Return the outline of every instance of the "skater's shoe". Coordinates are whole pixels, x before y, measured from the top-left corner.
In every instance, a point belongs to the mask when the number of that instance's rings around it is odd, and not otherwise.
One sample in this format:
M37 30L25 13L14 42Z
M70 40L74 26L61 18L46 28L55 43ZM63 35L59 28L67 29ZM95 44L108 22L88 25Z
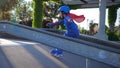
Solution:
M57 54L58 49L55 48L51 50L50 53L50 54L54 56L56 54Z
M56 55L56 57L62 57L63 55L64 54L60 54Z
M63 55L62 49L61 51L60 48L57 52L57 57L62 57Z
M55 48L51 50L50 53L52 56L58 57L62 57L63 55L63 54L62 50Z

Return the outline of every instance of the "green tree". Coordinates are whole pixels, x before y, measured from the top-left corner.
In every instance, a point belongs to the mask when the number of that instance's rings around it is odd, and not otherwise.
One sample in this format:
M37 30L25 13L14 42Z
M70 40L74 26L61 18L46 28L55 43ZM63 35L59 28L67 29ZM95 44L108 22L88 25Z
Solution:
M110 32L114 32L114 28L117 15L117 11L118 7L116 6L110 6L108 9L108 21L110 28ZM112 14L111 15L111 13L112 13Z
M58 5L60 4L55 2L49 1L45 1L44 4L44 11L43 9L44 13L43 11L44 15L42 15L46 18L47 17L56 19L54 18L58 18L57 14L58 16L58 11L57 11L60 5Z
M119 5L115 5L108 7L108 21L110 28L108 34L108 39L111 40L118 40L118 38L116 34L116 31L114 31L115 23L117 15L117 10L120 5L119 3Z
M32 10L33 12L32 6L32 2L30 2L20 1L18 4L13 7L13 9L14 13L12 14L13 20L17 21L26 21L30 19L31 19L32 15ZM15 19L16 19L17 20L15 20Z
M35 28L41 28L42 26L43 13L43 0L33 0L34 7L33 18L33 22L32 27Z
M36 27L36 28L41 28L42 27L42 21L43 21L43 14L45 18L45 16L49 15L50 10L48 9L43 10L44 7L48 5L45 5L44 2L47 2L50 3L49 1L59 2L60 0L56 1L56 0L33 0L33 3L34 3L33 24L32 24L32 27L34 27L35 28ZM55 11L50 13L50 17L51 17L56 14L54 14ZM50 4L49 6L51 6L52 9L52 6L51 5L54 3ZM47 10L49 11L48 13ZM45 15L44 12L45 12ZM44 6L43 5L44 5ZM47 8L47 7L46 7ZM48 7L49 8L49 7Z
M11 7L14 6L17 2L18 4L18 0L13 0L10 2L7 0L4 0L0 1L1 2L0 7L1 10L0 11L1 15L0 13L0 17L3 21L4 20L10 21L11 19L11 11L9 11L13 8Z

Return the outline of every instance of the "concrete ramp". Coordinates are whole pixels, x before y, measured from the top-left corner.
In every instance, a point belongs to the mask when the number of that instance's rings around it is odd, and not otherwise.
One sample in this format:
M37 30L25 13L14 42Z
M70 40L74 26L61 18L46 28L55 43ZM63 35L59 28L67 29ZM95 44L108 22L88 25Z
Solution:
M28 39L36 41L48 46L55 47L59 48L63 50L71 53L74 54L85 57L85 58L92 59L88 61L90 62L94 62L91 60L94 60L98 62L100 62L116 67L120 67L120 44L118 43L108 41L104 40L99 40L99 39L86 36L83 36L81 35L80 39L76 39L62 36L62 35L46 30L42 29L33 28L22 25L6 22L1 22L0 25L0 31L3 32L11 34L17 36Z
M73 67L77 68L82 67L80 68L85 68L86 66L86 59L83 57L65 52L64 53L64 57L60 58L56 58L50 55L49 52L52 48L44 45L40 43L26 39L14 36L15 35L11 35L6 33L1 33L0 31L0 68L75 68ZM73 58L75 59L72 59Z

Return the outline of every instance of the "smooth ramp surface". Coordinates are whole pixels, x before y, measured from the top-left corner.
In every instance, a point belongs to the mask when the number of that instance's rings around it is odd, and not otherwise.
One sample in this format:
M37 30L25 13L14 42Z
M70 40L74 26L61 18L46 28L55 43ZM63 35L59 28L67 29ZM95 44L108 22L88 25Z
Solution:
M81 59L82 57L68 53L65 52L64 55L65 53L64 57L60 58L56 58L50 55L49 52L51 48L52 47L48 47L40 43L35 42L28 40L24 39L11 36L10 36L7 34L3 34L3 36L1 34L0 37L1 37L0 40L0 68L78 68L80 67L84 68L85 67L84 63L85 65L85 59ZM4 39L3 37L4 36Z
M0 33L0 68L84 68L88 67L86 68L91 68L96 66L97 68L97 65L94 65L95 63L94 61L90 62L89 64L93 64L91 65L85 65L88 64L86 61L89 61L84 58L77 55L72 54L65 52L64 53L64 57L60 58L56 58L50 55L49 52L52 47L48 47L40 43L39 43L29 40L17 37L4 33ZM97 64L101 65L99 66L100 68L102 64L102 68L104 65L104 68L114 68L107 65L97 62L96 63Z

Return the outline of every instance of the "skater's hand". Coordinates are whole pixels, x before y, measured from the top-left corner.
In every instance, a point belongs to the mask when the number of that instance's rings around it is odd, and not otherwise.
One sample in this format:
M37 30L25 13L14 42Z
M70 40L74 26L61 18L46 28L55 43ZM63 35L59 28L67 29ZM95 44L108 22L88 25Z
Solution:
M53 27L53 24L52 23L48 23L47 26L52 27Z

